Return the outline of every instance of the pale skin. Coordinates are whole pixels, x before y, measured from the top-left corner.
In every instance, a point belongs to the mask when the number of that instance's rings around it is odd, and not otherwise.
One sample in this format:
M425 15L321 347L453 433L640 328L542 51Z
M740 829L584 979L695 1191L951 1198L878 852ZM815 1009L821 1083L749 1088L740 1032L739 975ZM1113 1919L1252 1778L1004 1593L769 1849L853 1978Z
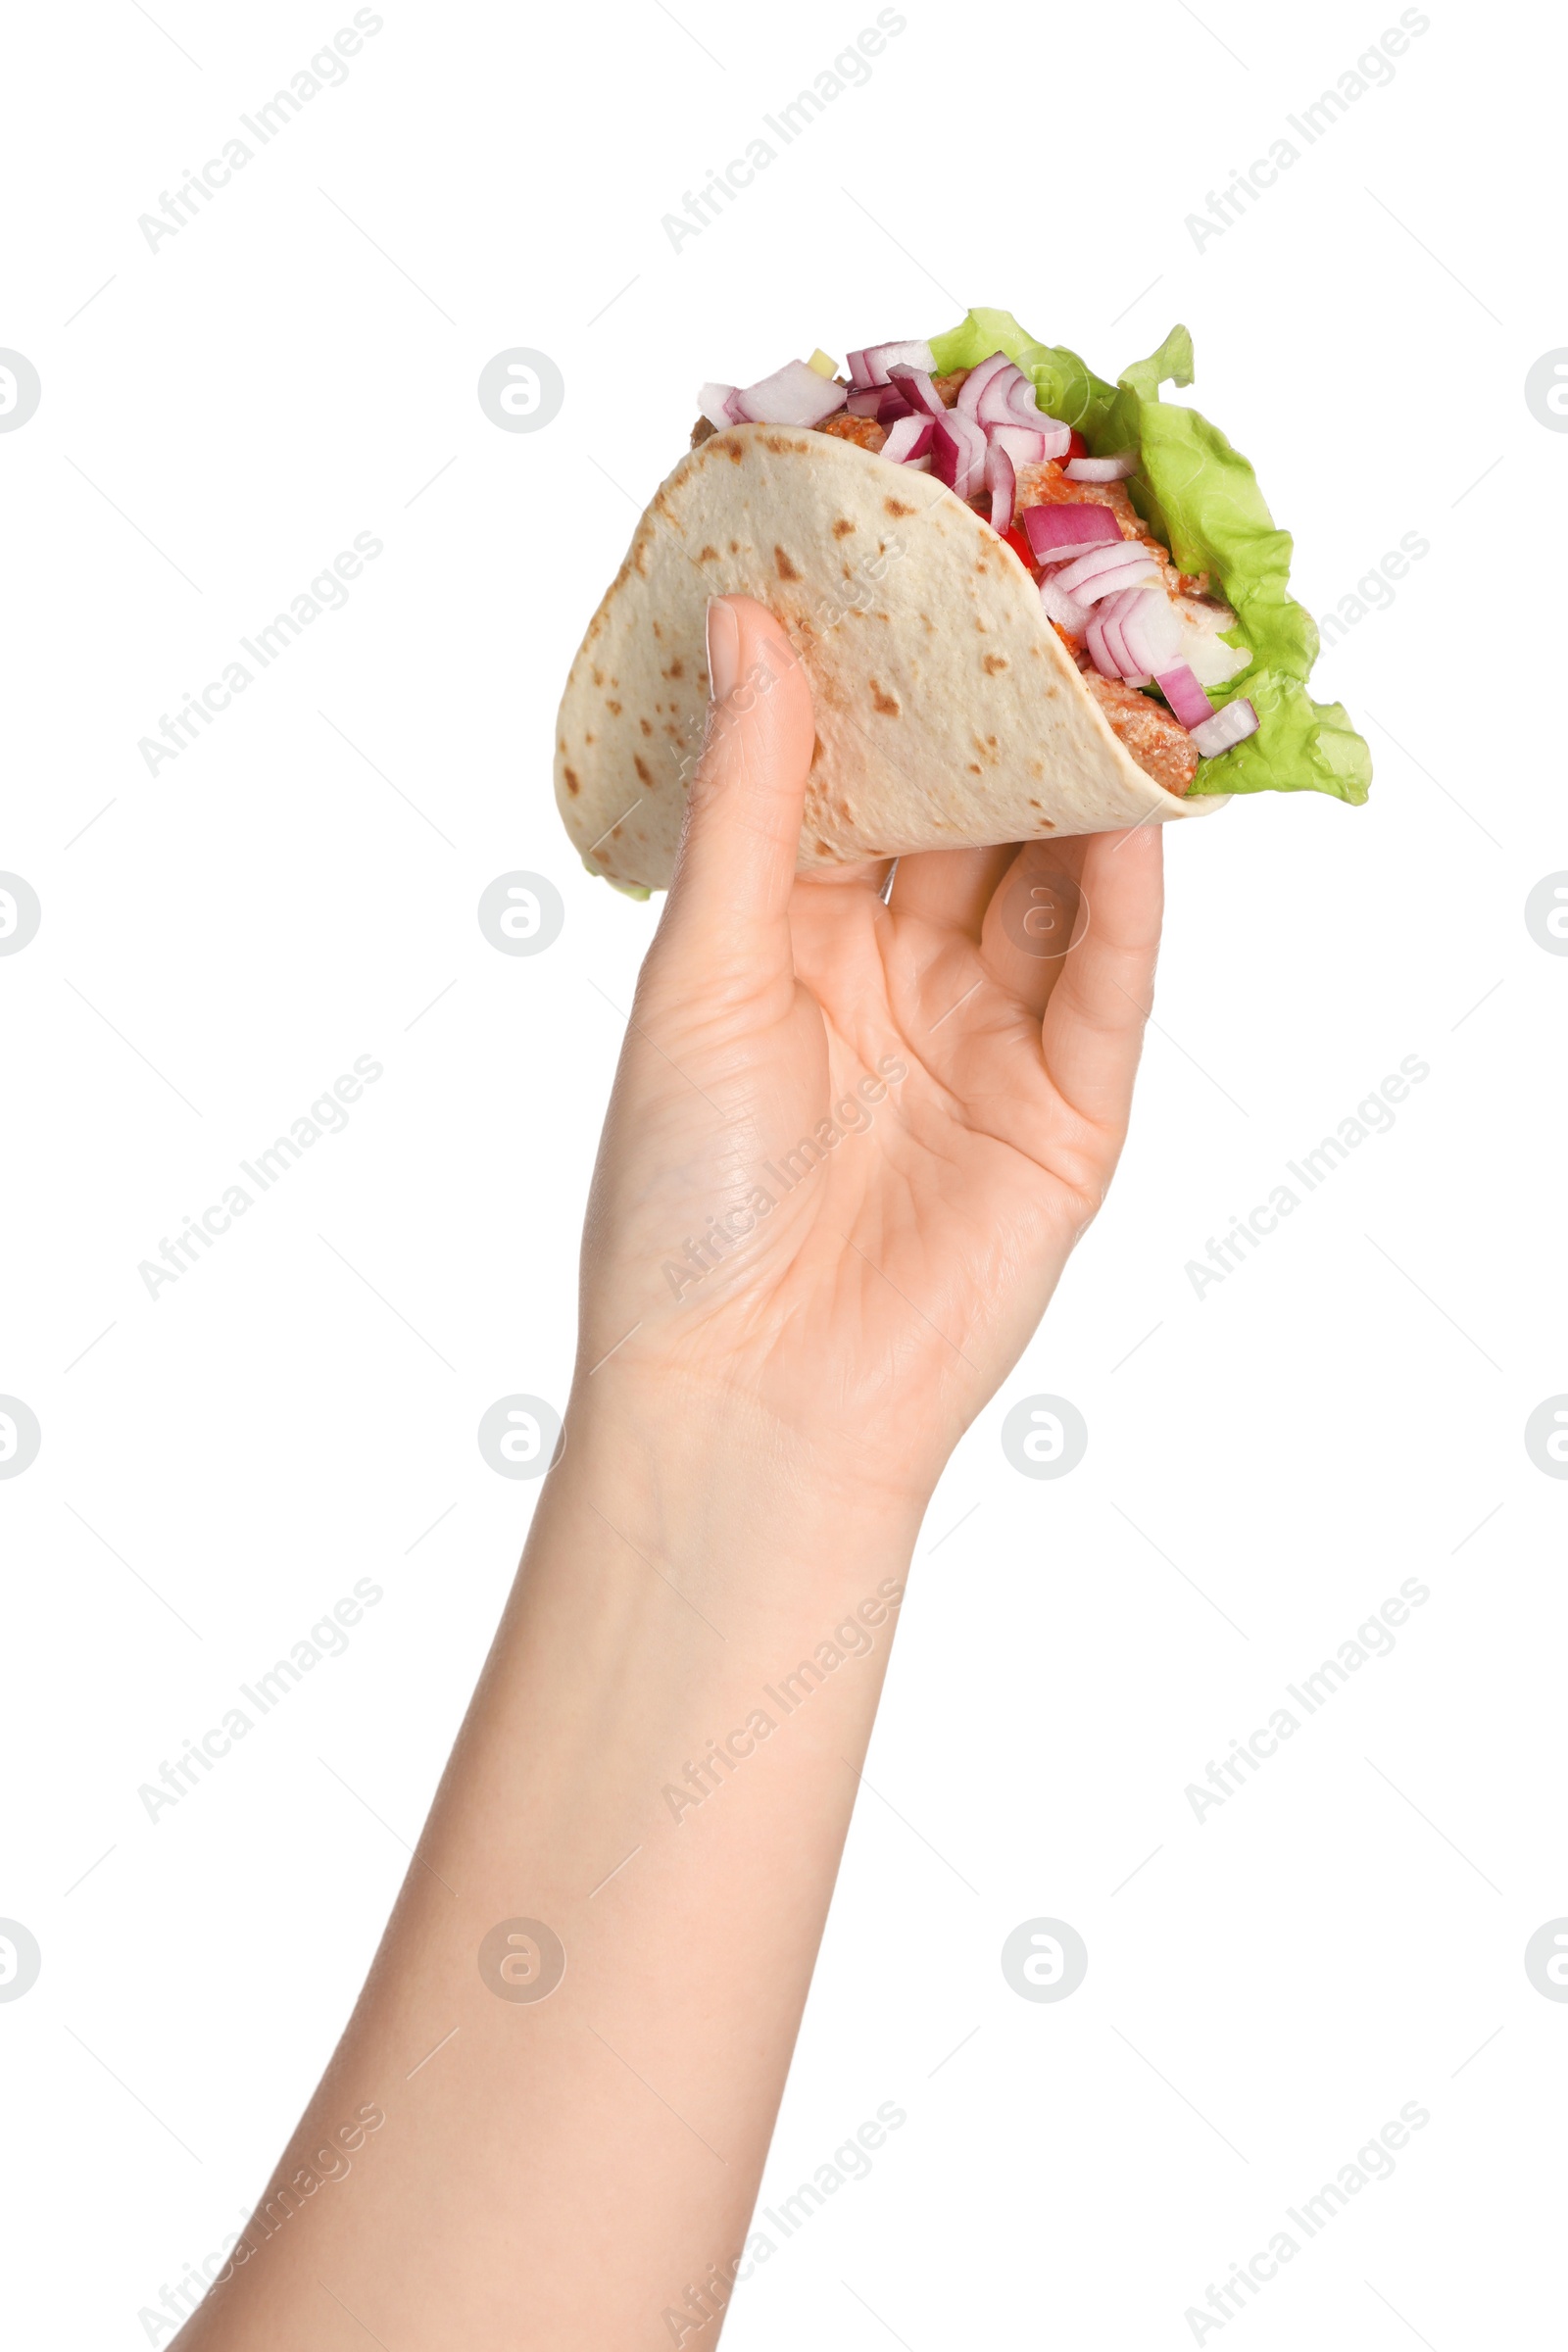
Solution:
M710 666L717 700L668 903L640 978L585 1221L577 1377L513 1593L368 1984L232 2268L176 2338L180 2352L452 2352L712 2346L750 2217L818 1947L919 1523L951 1447L1014 1365L1107 1186L1123 1142L1153 974L1161 906L1161 829L903 859L884 905L885 865L797 879L796 852L813 726L808 685L764 609L739 597L710 609ZM489 1932L515 1919L546 1923L565 1950L564 1974L546 1999L500 1998L478 1960ZM1068 954L1043 956L1027 922L1031 883L1047 872L1079 882L1090 921ZM843 1661L765 1697L826 1645ZM779 1163L831 1120L819 1162ZM275 2197L302 2166L318 2185ZM545 1968L523 1941L513 1975Z

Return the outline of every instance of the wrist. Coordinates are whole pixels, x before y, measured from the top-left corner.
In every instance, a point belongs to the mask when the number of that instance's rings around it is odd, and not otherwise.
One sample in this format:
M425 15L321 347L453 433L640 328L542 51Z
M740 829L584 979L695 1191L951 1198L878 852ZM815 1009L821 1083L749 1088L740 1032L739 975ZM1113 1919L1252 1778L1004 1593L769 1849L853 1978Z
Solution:
M687 1558L706 1578L740 1586L788 1570L797 1586L840 1589L867 1564L881 1572L907 1565L934 1484L911 1470L906 1478L872 1478L849 1445L828 1446L784 1425L740 1384L710 1383L662 1370L657 1376L609 1364L576 1382L566 1410L563 1447L549 1481L555 1501L588 1505L634 1543Z

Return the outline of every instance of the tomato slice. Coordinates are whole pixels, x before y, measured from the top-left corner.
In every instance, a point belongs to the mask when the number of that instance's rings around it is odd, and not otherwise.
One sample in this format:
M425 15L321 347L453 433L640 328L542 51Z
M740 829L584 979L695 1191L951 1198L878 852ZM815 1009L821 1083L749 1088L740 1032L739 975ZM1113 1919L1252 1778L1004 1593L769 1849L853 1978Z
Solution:
M1067 456L1068 460L1086 458L1090 455L1087 443L1079 432L1072 430L1069 449Z
M1033 576L1038 570L1037 562L1025 531L1015 523L1003 536Z

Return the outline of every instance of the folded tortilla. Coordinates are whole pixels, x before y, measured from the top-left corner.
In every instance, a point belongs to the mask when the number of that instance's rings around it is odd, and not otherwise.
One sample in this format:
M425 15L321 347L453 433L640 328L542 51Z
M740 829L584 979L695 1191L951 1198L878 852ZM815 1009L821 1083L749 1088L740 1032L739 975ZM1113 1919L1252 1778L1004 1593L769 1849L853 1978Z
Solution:
M733 427L708 437L675 466L640 521L626 558L592 620L568 677L557 723L556 792L566 829L590 869L623 885L668 886L690 775L702 749L707 700L705 614L710 596L742 592L764 604L782 624L808 676L817 725L798 860L802 871L941 848L988 846L1198 816L1223 805L1223 796L1180 799L1152 779L1118 741L1043 609L1037 584L988 522L930 476L821 432L763 424Z

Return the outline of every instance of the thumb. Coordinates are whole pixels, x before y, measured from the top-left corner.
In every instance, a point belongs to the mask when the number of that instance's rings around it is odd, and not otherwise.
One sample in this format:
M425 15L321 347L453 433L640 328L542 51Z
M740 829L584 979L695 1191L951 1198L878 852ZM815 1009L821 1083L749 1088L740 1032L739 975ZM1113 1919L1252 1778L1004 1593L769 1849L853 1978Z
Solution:
M794 884L806 784L815 743L810 690L804 670L779 622L755 599L738 596L710 599L707 615L709 705L705 748L691 787L670 897L670 910L680 924L690 921L731 932L783 916Z

